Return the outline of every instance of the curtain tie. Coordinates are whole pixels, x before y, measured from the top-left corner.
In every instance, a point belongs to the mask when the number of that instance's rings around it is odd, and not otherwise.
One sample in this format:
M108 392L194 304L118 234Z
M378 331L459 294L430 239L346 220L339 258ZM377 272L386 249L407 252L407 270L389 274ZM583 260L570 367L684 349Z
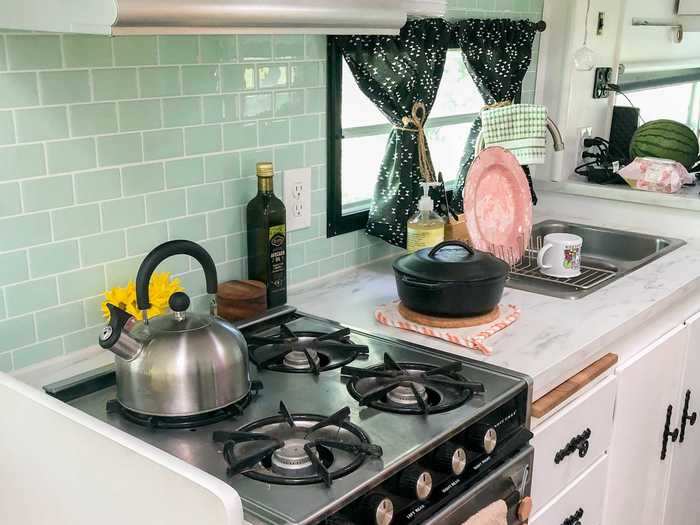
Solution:
M402 121L403 127L398 126L394 126L395 129L410 132L417 133L419 169L423 178L426 182L434 182L435 180L433 167L428 152L427 139L425 134L424 125L427 118L427 111L424 103L419 101L413 104L411 116L403 116Z
M510 106L513 102L509 100L505 100L503 101L497 102L492 104L486 105L482 107L482 111L485 110L494 109L502 107Z

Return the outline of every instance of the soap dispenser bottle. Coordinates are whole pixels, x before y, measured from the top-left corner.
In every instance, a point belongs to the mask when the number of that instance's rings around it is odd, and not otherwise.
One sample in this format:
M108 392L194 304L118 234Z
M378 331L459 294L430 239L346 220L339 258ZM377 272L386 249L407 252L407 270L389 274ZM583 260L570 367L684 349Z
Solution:
M429 194L430 187L439 185L435 183L423 182L423 195L419 200L417 213L408 221L407 228L407 251L413 252L426 248L430 248L444 241L445 220L434 211L434 204L432 199Z

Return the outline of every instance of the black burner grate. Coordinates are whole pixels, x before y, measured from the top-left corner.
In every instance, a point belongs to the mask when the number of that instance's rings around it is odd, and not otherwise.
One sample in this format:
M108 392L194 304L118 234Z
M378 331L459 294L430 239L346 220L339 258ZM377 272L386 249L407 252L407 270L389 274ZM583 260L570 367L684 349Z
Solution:
M350 329L344 328L328 333L305 331L292 331L285 323L279 326L279 333L274 335L252 335L247 338L249 345L249 350L251 361L256 364L258 368L288 373L304 373L318 375L323 371L332 370L343 366L353 361L360 355L367 355L370 349L365 345L354 344L350 339Z
M460 406L473 397L474 393L484 392L483 384L469 381L459 373L462 369L462 363L454 362L440 367L418 363L397 363L388 354L384 354L384 364L364 369L345 365L341 370L341 374L350 378L347 384L348 392L363 405L383 411L407 414L428 414L448 411Z
M254 399L263 387L262 383L258 381L251 381L251 391L243 399L226 407L205 413L188 416L157 416L144 414L128 409L119 403L118 399L113 399L107 402L106 409L108 413L117 413L132 422L147 427L165 429L190 429L204 426L240 416Z
M359 467L367 457L380 457L383 453L381 447L371 444L369 438L361 428L349 422L350 410L347 406L329 417L310 414L291 414L284 403L280 402L279 415L256 421L234 432L220 431L213 432L213 441L223 444L222 453L229 466L227 475L243 474L251 478L268 483L287 485L300 485L322 483L331 486L333 480L346 475Z

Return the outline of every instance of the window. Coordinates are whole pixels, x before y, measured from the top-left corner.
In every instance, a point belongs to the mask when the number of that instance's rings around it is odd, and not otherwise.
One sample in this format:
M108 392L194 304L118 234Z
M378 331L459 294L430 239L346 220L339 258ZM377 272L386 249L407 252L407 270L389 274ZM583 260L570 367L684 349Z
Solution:
M328 209L328 237L363 228L366 223L374 186L391 128L386 118L360 90L340 53L331 44L329 48L329 180ZM447 55L445 69L434 105L426 125L426 133L435 170L442 173L448 187L457 179L459 164L472 123L483 105L483 100L465 67L461 53L458 49L449 49Z
M685 124L695 131L700 133L700 70L689 70L662 74L641 74L625 76L619 84L629 100L618 96L617 103L627 105L632 104L640 109L640 116L645 121L660 119L671 119Z

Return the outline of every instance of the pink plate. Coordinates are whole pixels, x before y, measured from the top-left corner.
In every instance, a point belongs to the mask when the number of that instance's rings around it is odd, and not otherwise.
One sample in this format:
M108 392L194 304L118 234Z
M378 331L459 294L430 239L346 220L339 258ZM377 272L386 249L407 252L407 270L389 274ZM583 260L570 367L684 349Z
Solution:
M466 224L471 243L476 249L489 252L510 263L515 263L521 259L530 238L532 226L532 204L530 190L525 173L513 154L501 147L490 147L483 150L471 165L464 191L464 207Z

